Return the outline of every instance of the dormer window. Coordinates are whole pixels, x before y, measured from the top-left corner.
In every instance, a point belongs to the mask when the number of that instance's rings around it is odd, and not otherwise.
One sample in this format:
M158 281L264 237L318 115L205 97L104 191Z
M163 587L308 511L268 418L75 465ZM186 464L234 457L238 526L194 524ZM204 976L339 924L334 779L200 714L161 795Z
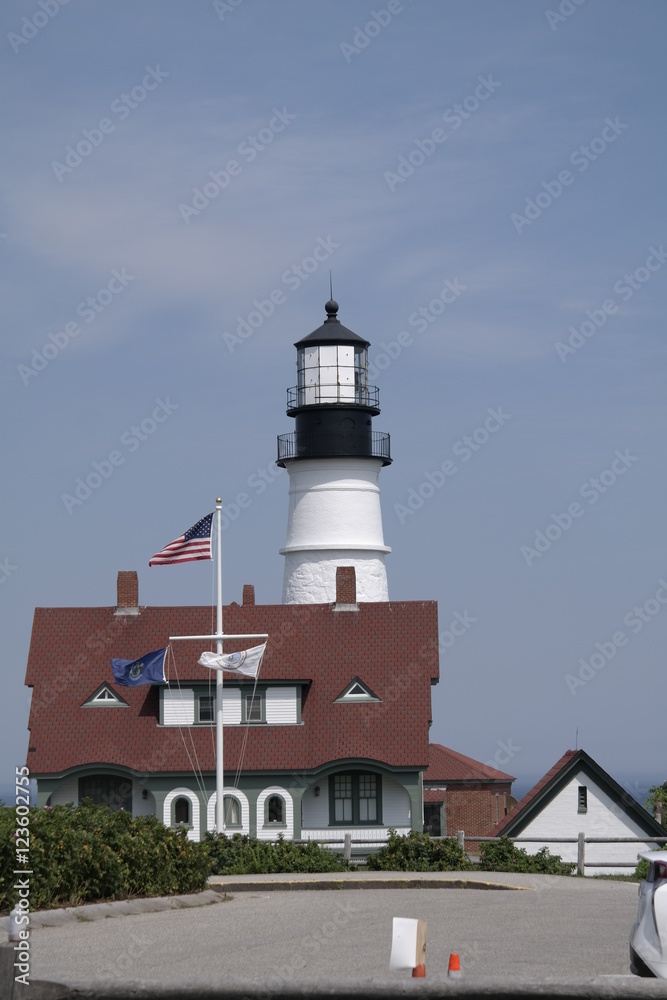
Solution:
M356 676L354 679L335 700L336 703L347 702L381 702L380 698L372 692L373 691Z
M80 707L129 707L128 703L116 693L114 689L105 681Z

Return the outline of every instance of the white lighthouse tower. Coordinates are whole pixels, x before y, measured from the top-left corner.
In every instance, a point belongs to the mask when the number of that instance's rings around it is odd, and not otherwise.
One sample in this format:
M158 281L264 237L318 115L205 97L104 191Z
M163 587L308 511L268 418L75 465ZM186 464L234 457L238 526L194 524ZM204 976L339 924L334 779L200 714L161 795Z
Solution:
M369 342L343 326L337 318L338 304L331 299L325 306L327 318L320 327L295 344L297 351L297 386L288 389L287 415L295 418L295 431L278 436L278 465L288 470L290 483L287 540L281 552L285 557L283 596L284 604L327 603L336 601L336 567L355 566L357 600L368 602L388 601L385 555L391 550L384 544L378 480L381 468L391 463L389 434L372 430L372 418L379 413L379 388L367 385Z

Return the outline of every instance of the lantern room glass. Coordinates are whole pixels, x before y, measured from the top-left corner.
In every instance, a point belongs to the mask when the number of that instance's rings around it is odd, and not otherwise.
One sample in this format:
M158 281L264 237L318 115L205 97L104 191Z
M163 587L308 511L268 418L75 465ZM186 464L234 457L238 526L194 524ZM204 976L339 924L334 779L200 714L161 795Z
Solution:
M366 347L362 345L340 344L324 344L300 347L297 351L297 406L339 403L364 405L368 403L367 394L368 359Z

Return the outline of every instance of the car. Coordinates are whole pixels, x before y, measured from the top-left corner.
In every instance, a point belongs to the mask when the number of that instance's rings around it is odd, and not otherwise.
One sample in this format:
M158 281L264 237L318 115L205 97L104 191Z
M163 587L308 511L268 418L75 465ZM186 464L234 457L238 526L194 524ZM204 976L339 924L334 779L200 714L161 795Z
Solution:
M637 917L632 929L630 939L630 968L632 973L639 976L667 979L667 853L663 851L650 851L639 854L649 863L646 878L640 883Z

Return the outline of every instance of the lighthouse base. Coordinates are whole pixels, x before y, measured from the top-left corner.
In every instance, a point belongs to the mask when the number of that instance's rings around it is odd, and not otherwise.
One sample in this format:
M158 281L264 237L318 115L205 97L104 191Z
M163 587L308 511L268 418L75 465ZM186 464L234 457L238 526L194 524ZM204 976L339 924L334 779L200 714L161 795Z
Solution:
M293 552L283 550L285 557L285 570L282 602L286 604L315 604L334 603L336 599L336 568L342 566L355 566L357 602L385 602L389 600L384 554L372 550L366 554L355 548L347 550L304 550Z

